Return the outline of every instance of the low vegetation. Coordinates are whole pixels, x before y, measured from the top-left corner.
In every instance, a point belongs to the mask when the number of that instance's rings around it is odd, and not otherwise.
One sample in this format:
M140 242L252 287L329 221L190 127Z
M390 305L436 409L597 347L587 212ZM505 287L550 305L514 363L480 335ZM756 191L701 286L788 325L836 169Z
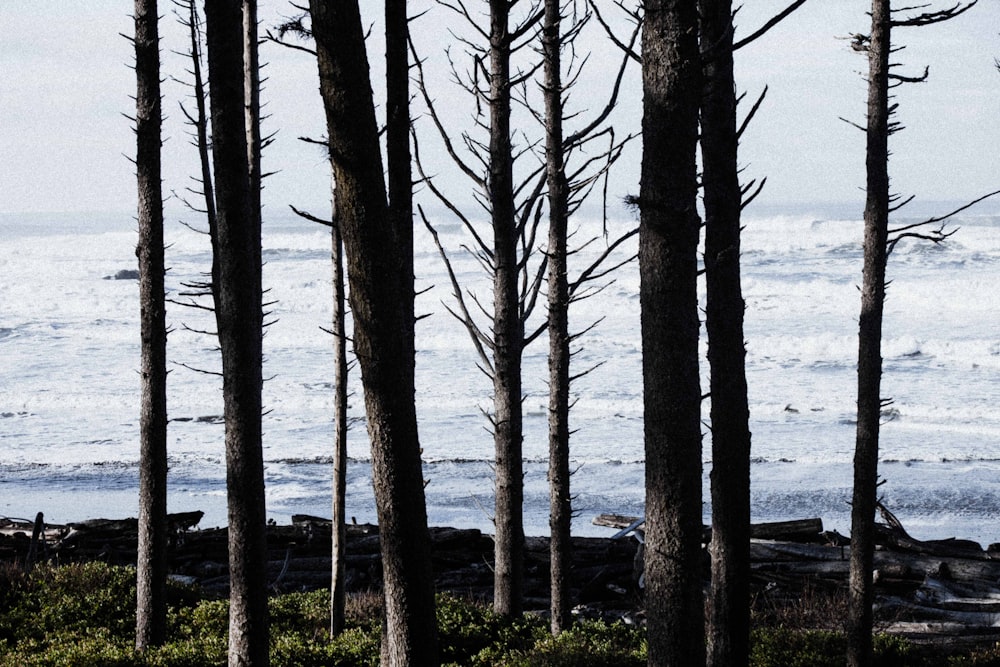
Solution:
M94 563L36 567L29 575L14 566L0 567L0 667L87 665L169 667L200 667L226 664L228 600L203 599L196 589L173 584L170 589L169 639L167 645L141 653L134 650L135 596L135 569ZM504 620L486 606L448 594L438 595L438 623L443 665L457 666L567 667L586 664L614 667L639 667L646 664L646 645L642 630L622 623L581 621L557 638L550 636L546 620L529 615L515 621ZM324 590L271 596L271 663L276 666L377 666L382 617L379 596L372 593L353 595L348 603L348 625L345 632L332 640L328 632L329 594ZM752 667L820 667L844 664L846 642L842 633L831 629L800 629L795 617L755 613L757 619L778 625L760 625L752 634ZM1000 647L946 658L931 656L903 640L883 635L876 638L877 663L888 667L947 665L954 667L1000 667Z

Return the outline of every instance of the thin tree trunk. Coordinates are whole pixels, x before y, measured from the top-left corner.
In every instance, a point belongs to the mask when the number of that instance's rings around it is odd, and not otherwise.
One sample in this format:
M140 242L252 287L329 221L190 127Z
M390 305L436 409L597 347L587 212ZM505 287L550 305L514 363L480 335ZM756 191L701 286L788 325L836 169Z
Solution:
M410 343L414 341L414 295L412 176L410 144L410 110L408 43L409 31L406 0L385 0L386 42L386 72L387 112L385 133L389 214L392 218L392 227L398 233L397 242L401 258L404 262L400 269L406 282L407 297L403 305L408 308L409 327L402 334L404 341Z
M386 622L382 648L383 665L437 665L436 628L429 542L414 397L413 344L400 335L412 326L406 301L413 298L400 267L406 265L398 243L399 234L389 213L362 25L357 2L311 0L310 4L328 132L336 182L338 222L345 246L354 329L354 348L361 369L372 450L373 478L380 531Z
M258 41L257 0L243 0L243 39L245 114L248 170L250 182L251 212L256 237L260 239L262 218L261 194L262 186L262 146L261 131L260 72ZM258 255L258 263L262 259Z
M705 661L702 581L701 432L700 413L701 399L698 357L699 321L697 290L697 252L700 224L696 208L698 115L701 92L697 0L646 0L643 30L643 151L640 187L640 227L639 250L646 468L646 537L645 564L648 661L649 665L702 665Z
M167 512L167 439L166 350L167 334L165 316L163 218L161 178L161 113L158 13L156 0L135 0L135 36L137 89L136 116L139 239L137 249L140 273L141 379L139 531L138 536L136 646L140 650L162 644L166 639Z
M572 505L570 491L569 444L570 335L568 329L569 292L567 258L568 186L564 169L562 84L560 51L562 42L560 0L546 0L542 39L545 71L546 157L549 210L548 263L549 399L549 465L548 474L550 490L550 591L551 633L556 636L570 626L572 601L569 592L571 553Z
M490 0L490 124L488 189L494 239L494 332L494 411L493 420L495 448L495 554L494 607L496 612L507 617L520 616L523 605L523 569L524 533L523 529L522 402L521 364L524 336L518 294L517 232L513 196L513 161L510 131L511 98L510 91L510 38L508 30L509 0Z
M873 665L872 644L872 574L874 551L874 520L877 489L881 375L882 371L881 344L886 267L889 205L888 150L889 120L888 89L891 15L890 0L872 0L872 27L869 46L867 153L867 191L865 212L864 257L861 310L859 324L858 411L852 507L850 578L850 616L848 626L848 664L857 667Z
M268 665L268 637L266 524L261 427L262 355L262 304L259 227L255 222L249 175L244 89L243 18L241 0L214 0L206 4L206 17L217 222L213 240L213 292L222 358L226 443L230 578L229 665Z
M740 225L741 195L737 162L738 148L732 42L732 4L730 0L700 0L705 82L701 113L704 211L705 215L706 326L709 346L712 446L711 494L712 498L711 601L708 664L719 667L749 663L750 603L750 435L743 324L745 307L740 283Z
M333 200L333 225L331 229L334 301L332 329L334 341L334 420L335 446L333 468L333 504L331 610L331 636L341 634L345 626L346 600L346 493L348 409L348 376L345 279L343 263L343 243L339 228L336 199L336 184L332 186Z
M192 73L196 114L194 121L200 165L202 188L207 222L211 234L215 234L216 218L216 207L211 162L211 153L209 148L208 113L206 106L206 94L202 70L200 20L195 1L191 0L188 6L191 45Z

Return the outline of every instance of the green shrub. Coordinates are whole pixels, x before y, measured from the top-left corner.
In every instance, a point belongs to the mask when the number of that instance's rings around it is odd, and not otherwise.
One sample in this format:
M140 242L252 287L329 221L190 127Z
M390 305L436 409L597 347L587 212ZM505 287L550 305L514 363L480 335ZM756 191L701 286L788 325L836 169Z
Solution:
M38 566L21 582L16 593L8 596L7 603L0 611L0 639L8 644L32 638L44 642L63 642L68 637L79 635L83 637L104 637L110 640L130 640L134 637L136 596L135 589L135 572L133 568L111 567L101 562L58 566Z
M990 648L977 650L966 656L954 656L950 658L947 664L951 667L1000 667L1000 643L999 643Z
M548 635L526 650L516 652L508 656L502 664L514 667L575 667L581 665L601 665L605 667L641 667L646 664L646 645L643 632L622 623L607 624L601 621L581 621L555 638Z
M439 652L442 665L474 666L503 664L504 657L511 653L526 650L548 635L546 625L537 617L528 615L518 619L507 619L494 613L489 606L469 600L464 600L450 594L442 594L437 597L437 620L439 640Z
M795 630L784 628L754 630L751 636L751 667L842 667L846 654L846 643L842 634L831 631L819 630Z
M839 667L845 663L847 647L846 638L842 633L825 630L799 630L784 628L761 628L753 631L751 637L751 666L758 667ZM913 654L912 645L902 638L880 634L873 638L875 663L882 667L903 667L920 665L919 661Z

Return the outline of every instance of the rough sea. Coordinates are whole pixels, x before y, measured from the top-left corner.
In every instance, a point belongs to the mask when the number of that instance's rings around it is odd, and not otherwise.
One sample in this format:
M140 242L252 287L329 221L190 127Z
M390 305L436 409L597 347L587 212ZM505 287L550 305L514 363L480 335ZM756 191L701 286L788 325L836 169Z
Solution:
M42 511L51 523L137 516L139 359L137 280L115 275L135 268L136 222L128 215L0 215L0 516L30 518ZM882 499L915 538L963 537L987 543L1000 541L1000 216L964 214L955 220L956 233L943 245L905 240L892 253L883 347L883 396L894 400L883 413L880 474ZM860 207L803 208L770 214L748 212L742 251L752 438L752 512L754 521L822 517L825 527L848 533L855 415L857 332L862 253ZM264 452L269 517L283 523L295 512L329 517L332 468L332 339L328 333L332 304L329 232L317 225L280 212L265 221L264 279L273 322L265 336ZM572 453L577 535L608 535L590 520L603 511L639 515L643 510L642 395L637 264L632 261L571 309L571 328L580 331L574 373L592 369L574 384ZM428 233L416 229L418 322L417 398L429 517L431 524L491 530L493 441L487 427L491 388L463 327L449 314L453 290ZM226 524L221 381L209 373L220 368L216 341L198 332L215 328L210 313L173 304L169 305L169 511L204 510L203 527ZM546 339L544 334L525 351L525 524L528 535L548 532ZM178 215L167 220L169 298L185 302L185 284L203 279L210 266L208 238L179 223L194 216ZM348 517L375 523L359 372L352 379ZM471 241L459 226L442 216L438 227L464 289L488 307L490 283L464 245ZM607 244L600 221L582 222L574 240L590 243L571 260L576 274ZM711 445L707 401L704 410L704 513L708 521ZM623 209L608 226L609 239L638 223ZM634 243L616 255L620 261L634 252ZM703 392L708 387L703 343ZM528 326L541 320L542 304Z

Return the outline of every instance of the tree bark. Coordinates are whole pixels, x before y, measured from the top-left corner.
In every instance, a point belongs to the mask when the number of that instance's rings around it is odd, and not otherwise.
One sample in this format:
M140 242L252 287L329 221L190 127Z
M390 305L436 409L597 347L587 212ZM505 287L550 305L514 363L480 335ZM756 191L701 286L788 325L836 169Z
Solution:
M244 85L244 32L241 0L215 0L206 4L206 18L217 222L213 238L213 294L222 359L227 471L230 577L229 665L268 665L268 638L266 525L261 426L262 354L262 303L259 226L255 222L249 175Z
M572 621L569 589L572 552L571 530L572 518L569 459L570 359L570 336L568 328L569 291L567 257L568 185L564 167L562 82L560 53L562 44L560 0L545 0L543 25L544 85L546 138L546 161L549 215L548 253L549 411L549 458L548 477L550 489L550 623L552 635L557 635L569 627Z
M510 38L508 26L510 4L508 0L490 0L489 97L490 122L488 190L494 239L494 332L494 412L493 419L495 450L495 523L496 533L494 607L496 612L507 617L519 616L522 612L524 555L522 446L523 442L521 364L524 340L524 330L518 295L517 231L513 193L513 161L510 131L511 98L510 91Z
M401 332L404 341L412 344L414 340L414 294L412 176L410 142L410 107L408 45L409 31L406 0L385 0L386 39L386 72L387 114L385 131L389 214L392 218L392 228L397 231L400 256L404 264L400 266L407 295L403 304L408 310L407 319L409 323L407 330Z
M858 410L852 506L850 589L850 616L848 624L848 664L854 667L873 665L872 631L873 613L872 566L874 550L874 518L876 506L879 433L881 402L880 390L882 369L881 344L887 253L888 219L890 202L888 168L889 107L888 99L891 13L890 0L872 0L872 29L869 42L868 113L866 161L867 180L861 313L859 323Z
M331 228L331 250L333 270L333 317L332 328L334 343L334 421L335 444L333 467L331 616L331 636L336 636L344 630L346 619L346 541L346 474L348 461L347 444L348 418L348 376L345 277L344 273L343 242L339 227L336 199L336 187L335 182L331 189L333 197L333 224Z
M699 665L705 662L702 566L700 386L698 356L699 322L697 292L699 217L696 209L698 114L701 92L697 0L647 0L643 28L643 151L639 199L640 213L639 253L646 467L646 540L645 559L647 629L650 665Z
M161 644L166 640L167 512L167 439L166 352L167 333L165 316L163 218L161 178L161 111L158 13L156 0L135 0L135 35L137 91L136 98L136 119L139 240L136 251L139 260L140 282L141 378L139 526L138 537L136 647L141 650Z
M749 663L750 603L750 435L743 326L745 305L742 295L740 273L740 218L742 198L738 175L737 105L733 69L732 0L700 0L704 76L701 118L702 179L705 220L706 323L710 372L712 456L711 485L712 508L711 591L708 642L708 664L717 667Z
M243 0L243 39L245 112L247 155L250 185L251 213L256 237L261 237L262 211L261 197L262 183L262 148L261 125L259 44L258 33L257 0ZM258 253L257 261L261 264L261 258Z
M310 7L332 159L337 187L338 222L344 243L354 324L354 348L361 369L372 454L373 479L379 521L386 617L382 656L386 665L437 665L436 629L429 542L414 397L413 342L402 340L412 325L406 274L396 221L400 218L389 214L362 24L357 2L311 0Z

